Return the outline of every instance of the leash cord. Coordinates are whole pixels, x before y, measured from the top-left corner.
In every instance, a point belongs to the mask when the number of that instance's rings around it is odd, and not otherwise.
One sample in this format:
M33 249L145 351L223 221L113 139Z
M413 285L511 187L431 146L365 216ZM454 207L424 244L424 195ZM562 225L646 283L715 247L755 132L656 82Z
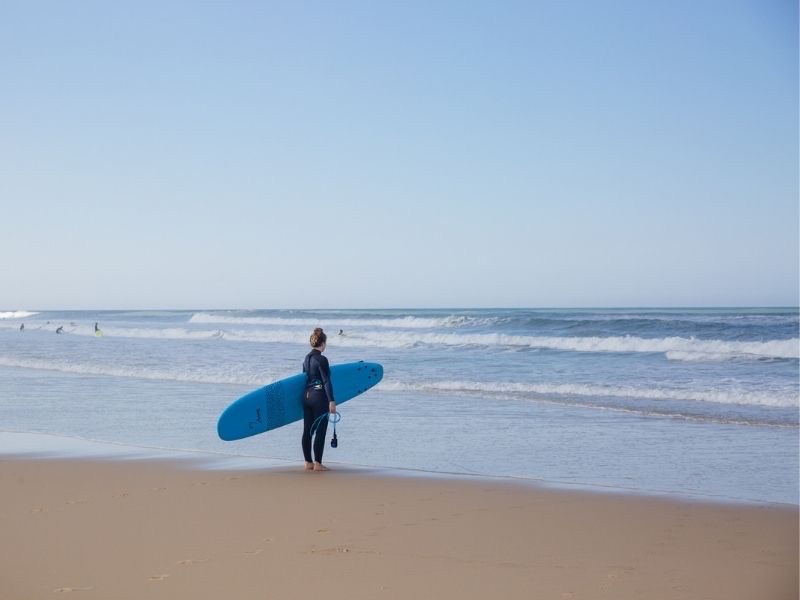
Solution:
M333 423L334 427L334 435L336 431L336 425L341 419L341 414L337 411L336 413L332 413L328 412L321 415L316 419L312 425L310 436L313 438L316 431L324 418L328 417L329 422Z

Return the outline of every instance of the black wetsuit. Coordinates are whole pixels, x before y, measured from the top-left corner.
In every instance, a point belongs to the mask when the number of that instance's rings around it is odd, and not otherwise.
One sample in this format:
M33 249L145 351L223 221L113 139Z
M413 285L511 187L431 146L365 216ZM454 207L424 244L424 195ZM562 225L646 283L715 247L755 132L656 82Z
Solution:
M307 378L303 400L304 418L304 428L301 442L304 456L306 462L312 462L311 447L311 430L316 420L320 419L315 432L313 447L315 462L322 462L328 419L320 417L329 412L329 402L333 402L334 398L330 375L330 367L327 359L319 350L313 349L305 358L303 365L303 370Z

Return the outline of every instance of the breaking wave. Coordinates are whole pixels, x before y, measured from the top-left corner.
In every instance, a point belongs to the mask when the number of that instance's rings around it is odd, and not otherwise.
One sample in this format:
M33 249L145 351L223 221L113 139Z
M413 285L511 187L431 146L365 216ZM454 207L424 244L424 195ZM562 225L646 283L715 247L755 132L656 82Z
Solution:
M800 397L797 393L775 392L754 392L743 390L714 390L647 388L631 386L576 384L537 384L497 382L449 381L414 383L387 381L382 384L383 389L399 391L471 393L549 396L552 395L600 398L607 397L671 401L675 400L709 402L720 404L792 408L800 406Z
M39 314L38 312L24 311L7 311L3 312L0 312L0 319L14 319L27 318Z
M417 317L413 316L378 318L347 318L337 319L329 317L318 319L317 318L238 316L219 315L208 313L197 313L190 318L189 322L199 324L259 325L266 326L296 326L315 327L319 326L334 329L346 327L371 327L413 329L447 328L458 327L474 321L469 317L462 315L451 315L443 317Z
M674 361L784 360L800 359L800 338L762 341L736 341L679 337L645 338L633 336L586 337L513 335L498 333L442 333L398 330L376 331L349 331L343 336L329 335L329 343L336 346L396 349L412 348L417 346L462 347L470 346L515 349L532 349L595 353L660 353ZM108 327L102 330L107 337L188 340L220 340L238 342L308 344L308 332L295 329L214 329L178 327L160 328ZM95 336L93 326L65 327L65 333L88 336Z
M0 356L0 366L52 371L74 374L131 378L150 380L204 383L246 385L256 387L281 377L274 373L257 373L237 372L227 368L222 372L215 372L206 366L195 369L186 368L176 369L160 369L147 366L116 366L99 364L73 363L61 360L48 360Z
M645 338L630 336L592 337L520 336L492 333L483 334L427 333L413 333L395 332L390 335L365 332L337 340L337 344L398 348L405 348L417 345L448 346L478 346L539 349L577 352L614 353L663 353L672 360L692 360L791 359L800 358L800 339L796 338L784 340L748 341L703 340L683 337Z
M797 408L800 404L800 395L795 391L751 391L740 389L679 389L574 383L520 383L508 382L444 381L412 382L397 380L384 380L380 387L387 391L430 393L477 394L543 399L550 397L590 398L594 399L611 398L658 401L688 401L720 404L782 408ZM52 371L84 375L105 376L167 381L239 385L257 387L291 374L227 366L218 370L203 364L194 368L184 366L171 368L165 367L77 363L62 359L42 359L0 356L0 366Z

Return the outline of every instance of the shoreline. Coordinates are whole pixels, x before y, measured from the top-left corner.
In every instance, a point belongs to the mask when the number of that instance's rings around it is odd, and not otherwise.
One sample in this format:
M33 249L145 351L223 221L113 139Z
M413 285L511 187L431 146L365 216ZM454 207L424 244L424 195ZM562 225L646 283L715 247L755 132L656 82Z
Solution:
M300 468L221 470L187 468L188 462L161 459L107 460L87 458L29 458L0 456L0 526L5 533L0 544L0 577L10 600L71 592L93 598L205 598L257 596L304 598L317 593L332 598L401 598L413 594L436 598L531 597L578 598L796 598L798 590L798 507L702 502L669 498L553 489L502 481L388 476L384 473L342 468L325 473L305 472Z
M260 471L264 472L290 470L303 463L299 460L220 452L198 449L186 449L140 445L88 439L83 437L37 432L0 431L0 460L35 460L103 462L128 461L166 463L183 470L204 471ZM378 477L464 481L506 484L536 490L541 489L590 494L626 496L712 504L799 508L800 503L773 501L696 492L656 490L581 482L568 482L521 476L427 470L408 467L384 466L332 461L325 461L337 470L373 475ZM10 441L17 450L3 450L3 444ZM56 444L49 446L41 443L43 439L57 440Z

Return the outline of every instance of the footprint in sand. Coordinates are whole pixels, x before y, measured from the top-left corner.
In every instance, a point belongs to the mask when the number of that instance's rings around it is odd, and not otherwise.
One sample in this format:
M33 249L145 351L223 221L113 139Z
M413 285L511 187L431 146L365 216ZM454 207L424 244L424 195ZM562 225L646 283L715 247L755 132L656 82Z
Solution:
M45 507L35 507L29 511L30 513L35 514L40 513L44 513L49 511L50 510Z
M208 559L183 559L185 560L178 561L175 565L182 566L191 566L195 564L203 563L208 562Z
M263 552L263 549L258 549L256 550L243 552L244 555L252 556L257 555Z
M172 575L170 574L163 574L159 575L155 575L148 578L149 581L162 581L166 579Z
M65 503L69 505L83 504L88 503L88 499L77 499L75 500L69 500Z
M317 533L324 534L330 533L330 529L326 528L322 528L317 530Z
M346 553L350 553L351 549L346 546L339 546L337 547L320 549L318 548L313 548L309 551L305 553L309 554L328 555L332 555Z
M72 588L74 587L66 587L58 588L53 591L56 593L66 593L71 592L90 591L94 589L93 584L92 586L80 587Z
M613 566L614 571L610 571L607 575L607 578L612 581L620 579L635 569L633 567L623 566Z

